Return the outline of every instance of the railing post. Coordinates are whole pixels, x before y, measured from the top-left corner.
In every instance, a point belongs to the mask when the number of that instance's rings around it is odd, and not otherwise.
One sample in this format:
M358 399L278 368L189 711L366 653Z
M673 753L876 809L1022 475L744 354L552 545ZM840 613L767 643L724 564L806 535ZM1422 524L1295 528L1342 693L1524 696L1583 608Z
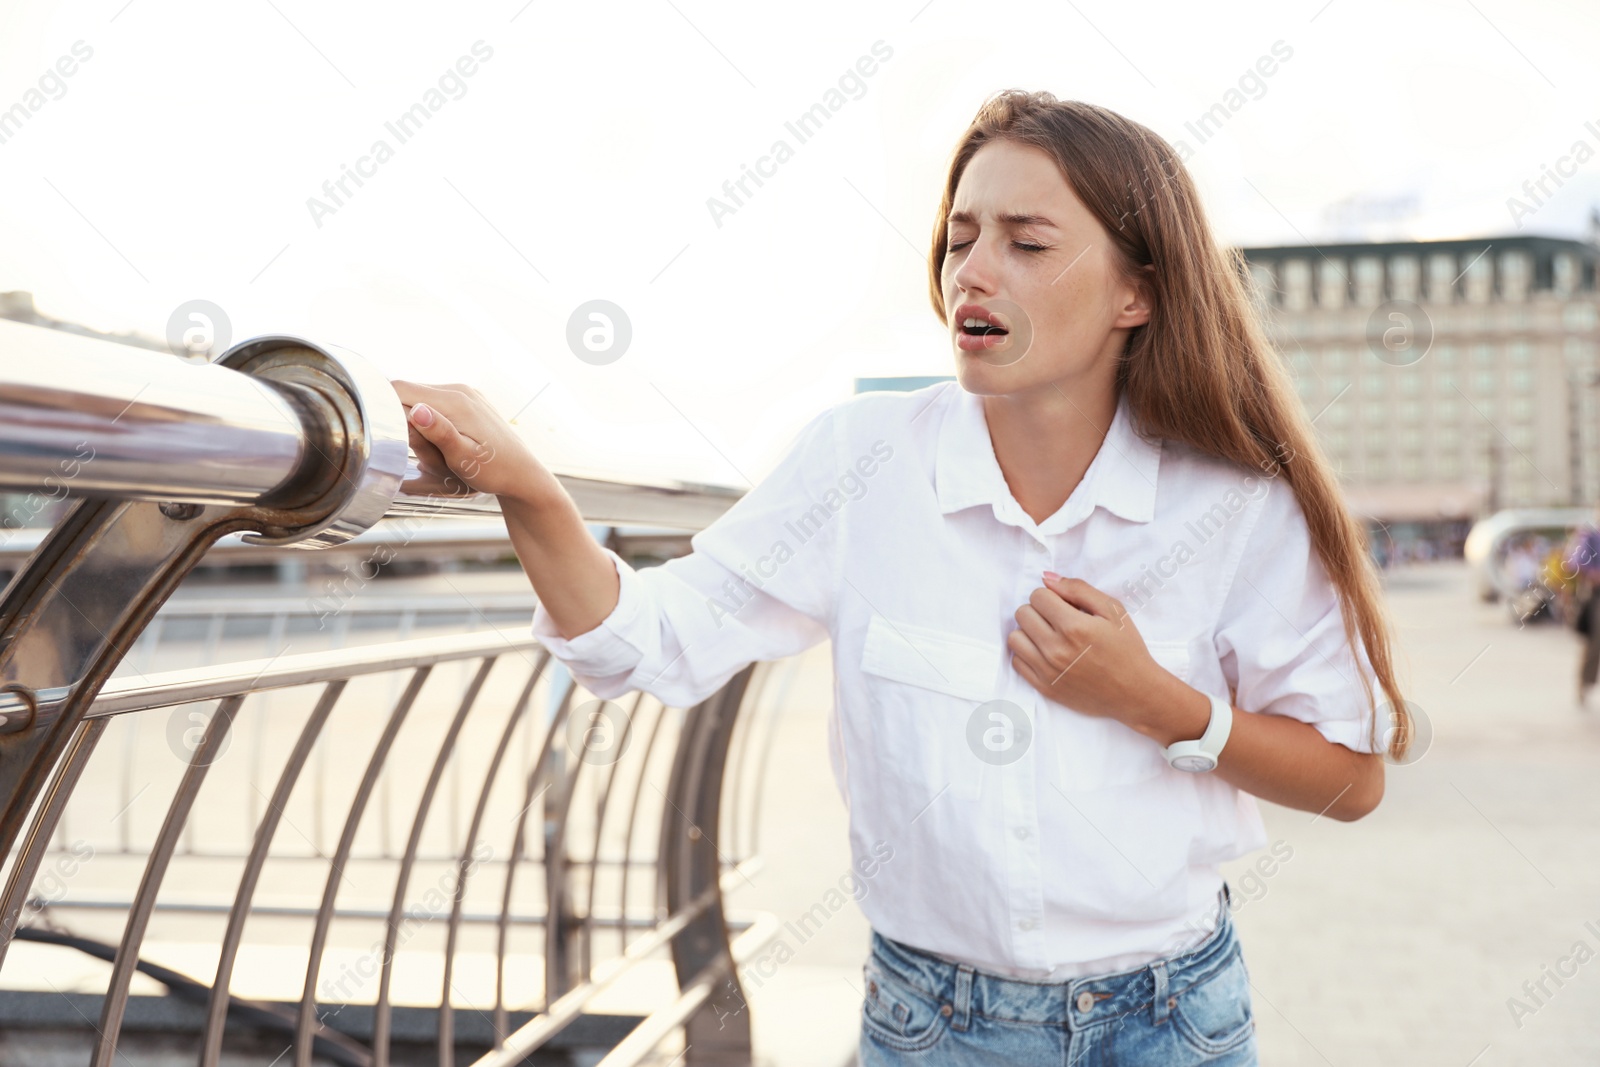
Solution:
M685 986L710 968L718 968L723 975L709 999L686 1023L686 1063L695 1067L747 1067L752 1061L750 1015L731 952L720 886L722 855L719 845L721 800L730 740L756 665L752 664L734 675L718 693L687 712L669 783L661 837L661 869L668 914L675 914L708 889L715 895L712 905L694 919L670 942L679 986Z
M579 894L572 882L573 866L567 858L567 838L576 786L584 765L569 748L570 729L563 727L547 748L543 779L549 784L543 807L542 838L547 909L545 960L546 1004L551 1003L583 982L578 940L584 929L573 905ZM550 729L569 723L577 687L569 675L564 675L558 710Z

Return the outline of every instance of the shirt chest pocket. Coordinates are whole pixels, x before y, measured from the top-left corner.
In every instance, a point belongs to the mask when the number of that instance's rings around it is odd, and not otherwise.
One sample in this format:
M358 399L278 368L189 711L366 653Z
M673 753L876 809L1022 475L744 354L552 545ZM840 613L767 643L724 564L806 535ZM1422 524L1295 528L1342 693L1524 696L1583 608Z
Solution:
M878 765L888 775L911 787L910 799L926 803L943 790L966 801L979 798L984 767L1008 762L1027 748L1033 729L1026 711L1000 698L1005 647L969 636L888 619L874 613L867 628L860 663Z
M1047 730L1062 788L1070 790L1087 790L1138 782L1163 773L1185 774L1171 768L1160 745L1112 718L1085 715L1061 706L1047 705L1052 718ZM1183 640L1146 640L1146 646L1156 663L1182 680L1188 681L1191 671L1191 655L1189 643Z

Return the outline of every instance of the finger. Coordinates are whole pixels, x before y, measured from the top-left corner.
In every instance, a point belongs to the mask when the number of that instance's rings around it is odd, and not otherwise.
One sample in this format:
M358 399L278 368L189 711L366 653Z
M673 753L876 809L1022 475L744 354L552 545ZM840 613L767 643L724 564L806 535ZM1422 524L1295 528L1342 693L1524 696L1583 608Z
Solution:
M1012 631L1007 638L1007 645L1012 650L1014 664L1027 667L1036 675L1043 673L1045 662L1044 656L1025 631L1018 629Z
M464 448L465 440L452 421L431 404L419 401L411 407L407 414L409 424L425 441L433 446L447 464L453 464Z
M1016 612L1016 623L1034 644L1040 654L1040 662L1047 667L1064 664L1078 654L1074 650L1080 641L1070 639L1030 605L1022 605Z
M1121 625L1128 614L1119 601L1081 579L1064 577L1045 571L1045 580L1047 587L1058 593L1067 603L1085 612Z
M475 387L460 383L441 385L426 385L397 379L391 380L408 418L411 409L419 403L442 412L462 431L469 433L480 425L476 404L494 409Z
M1047 586L1040 586L1030 594L1029 603L1053 628L1063 635L1073 634L1081 631L1090 615L1069 603L1059 594Z
M408 419L408 444L416 456L419 464L425 469L443 472L448 468L444 458L437 447L423 436L421 430L410 424Z
M1041 677L1041 672L1020 656L1013 658L1013 666L1019 676L1026 682L1037 689L1048 689L1048 685Z
M450 386L440 386L423 384L401 379L392 379L390 383L403 405L408 407L419 402L428 402L448 407L452 397L460 397L463 391Z

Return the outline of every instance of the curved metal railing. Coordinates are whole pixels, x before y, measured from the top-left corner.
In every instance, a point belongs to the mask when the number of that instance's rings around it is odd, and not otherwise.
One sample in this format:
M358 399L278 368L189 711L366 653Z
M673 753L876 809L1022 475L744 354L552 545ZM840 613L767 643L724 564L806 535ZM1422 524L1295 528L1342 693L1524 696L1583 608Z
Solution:
M606 1014L594 1009L625 980L651 989L652 1011L620 1022L605 1064L635 1063L680 1030L688 1063L749 1062L751 1031L736 967L777 933L771 916L729 919L721 889L754 871L760 766L769 751L773 664L753 664L694 709L669 708L640 692L616 702L586 698L525 629L495 628L219 663L154 672L127 654L158 639L151 624L176 586L216 540L236 531L259 547L339 547L387 515L425 517L440 498L408 496L404 422L389 383L356 357L283 337L246 342L207 367L0 322L0 488L63 491L75 499L0 597L0 1001L23 996L8 977L35 975L40 953L74 949L110 964L90 992L57 992L49 1003L80 1016L92 1064L110 1064L141 1011L194 1036L197 1063L218 1064L227 1041L285 1041L285 1063L389 1064L397 1046L426 1033L440 1063L512 1064ZM634 486L572 479L567 483L591 521L694 530L721 512L738 494L696 486ZM492 512L492 502L464 492L430 513ZM159 1001L137 992L153 981L168 991Z

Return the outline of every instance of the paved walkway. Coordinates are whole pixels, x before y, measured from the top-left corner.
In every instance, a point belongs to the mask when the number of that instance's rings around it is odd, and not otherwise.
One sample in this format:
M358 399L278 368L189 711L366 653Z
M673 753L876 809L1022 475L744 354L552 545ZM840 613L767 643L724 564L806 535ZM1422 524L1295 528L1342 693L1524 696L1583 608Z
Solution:
M1236 915L1254 985L1263 1063L1279 1067L1304 1065L1485 1067L1600 1063L1600 711L1578 713L1573 696L1578 639L1552 625L1517 628L1504 607L1477 602L1463 564L1445 563L1407 569L1386 579L1401 644L1402 684L1433 725L1434 741L1419 762L1390 770L1385 801L1376 813L1351 825L1263 804L1268 830L1293 853L1266 879L1248 874L1264 852L1232 865L1227 874L1245 900ZM769 866L730 903L794 919L818 903L848 866L844 810L828 773L824 728L830 681L826 647L813 652L794 692L766 793L763 846ZM789 936L795 956L750 992L761 1055L769 1064L841 1067L853 1058L868 928L852 902L803 943Z

